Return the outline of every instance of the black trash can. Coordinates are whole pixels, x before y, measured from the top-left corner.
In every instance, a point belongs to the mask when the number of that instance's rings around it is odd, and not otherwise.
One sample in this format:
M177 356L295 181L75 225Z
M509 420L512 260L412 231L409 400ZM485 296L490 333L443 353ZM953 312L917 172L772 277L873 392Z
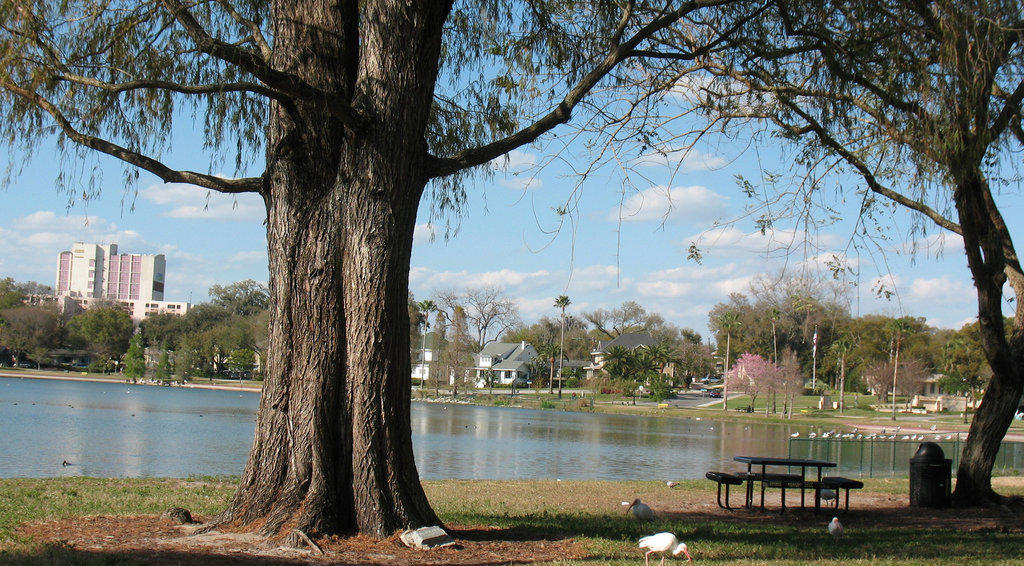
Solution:
M944 458L944 453L940 445L933 442L923 442L909 462L910 506L919 507L930 507L935 508L948 507L950 503L951 483L951 460Z

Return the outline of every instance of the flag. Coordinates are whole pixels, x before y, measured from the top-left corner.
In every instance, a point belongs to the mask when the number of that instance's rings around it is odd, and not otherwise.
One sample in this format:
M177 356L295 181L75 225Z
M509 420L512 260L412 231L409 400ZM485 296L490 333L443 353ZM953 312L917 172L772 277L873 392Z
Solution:
M818 342L818 334L817 329L816 327L813 337L812 342L813 340L813 349L812 356L816 357L816 353Z

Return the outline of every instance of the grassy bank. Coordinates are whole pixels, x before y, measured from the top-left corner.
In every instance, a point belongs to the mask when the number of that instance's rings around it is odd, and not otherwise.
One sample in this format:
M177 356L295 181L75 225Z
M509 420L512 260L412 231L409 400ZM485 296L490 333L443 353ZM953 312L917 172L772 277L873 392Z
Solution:
M866 489L854 495L851 513L842 517L848 532L838 543L828 536L824 527L830 517L795 511L782 516L743 511L720 511L714 503L714 487L707 481L685 481L673 490L659 482L535 481L447 481L424 482L435 509L448 526L481 525L508 530L516 536L573 539L591 555L582 561L564 561L568 564L640 565L643 557L635 543L640 536L660 531L674 531L688 544L697 564L830 564L859 565L1020 564L1024 551L1024 535L1019 528L993 527L992 519L972 521L949 509L936 512L946 523L921 522L932 514L921 512L897 521L890 510L872 510L869 500L886 501L899 512L905 505L907 480L868 480ZM225 480L187 481L183 480L74 478L70 479L0 479L0 562L7 564L150 564L144 556L110 556L93 553L82 554L60 543L43 544L16 534L17 526L26 522L100 515L158 514L171 506L183 506L200 516L209 516L225 506L234 484ZM652 504L659 516L652 524L641 525L624 514L621 502L637 497ZM999 487L1003 493L1024 493L1024 482ZM513 562L516 556L505 556L501 562ZM685 562L671 558L668 563L677 565Z

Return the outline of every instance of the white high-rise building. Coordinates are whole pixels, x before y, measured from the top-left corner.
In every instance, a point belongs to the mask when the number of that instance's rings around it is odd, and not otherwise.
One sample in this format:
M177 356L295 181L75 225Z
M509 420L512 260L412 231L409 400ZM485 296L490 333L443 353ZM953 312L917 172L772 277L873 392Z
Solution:
M166 270L165 255L118 254L117 244L88 244L79 242L74 244L72 250L59 253L56 278L56 295L73 300L85 309L95 300L105 299L123 303L136 321L156 312L169 312L182 315L188 311L189 303L171 303L163 301Z
M164 297L164 283L166 264L164 255L118 254L117 244L102 245L96 244L75 243L72 250L59 253L56 290L58 295L65 295L77 298L105 298L115 300L161 301Z

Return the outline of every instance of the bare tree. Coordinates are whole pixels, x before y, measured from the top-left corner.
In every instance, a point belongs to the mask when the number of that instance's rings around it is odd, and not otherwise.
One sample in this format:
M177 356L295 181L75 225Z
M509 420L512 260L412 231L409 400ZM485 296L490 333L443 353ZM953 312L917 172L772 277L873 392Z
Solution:
M786 407L787 418L792 418L794 402L798 396L802 395L804 386L804 379L797 355L793 350L786 348L781 355L781 359L778 365L778 373L781 390L783 394L785 407Z
M512 298L506 296L502 288L494 286L470 288L461 293L451 289L435 292L440 306L453 316L456 308L462 308L468 325L475 331L477 347L482 347L489 341L495 339L504 333L520 324L518 306Z
M652 333L665 325L665 321L659 314L647 312L645 308L635 301L626 301L620 306L611 310L600 308L582 315L587 321L591 323L599 334L608 338L614 338L623 334L635 332Z

